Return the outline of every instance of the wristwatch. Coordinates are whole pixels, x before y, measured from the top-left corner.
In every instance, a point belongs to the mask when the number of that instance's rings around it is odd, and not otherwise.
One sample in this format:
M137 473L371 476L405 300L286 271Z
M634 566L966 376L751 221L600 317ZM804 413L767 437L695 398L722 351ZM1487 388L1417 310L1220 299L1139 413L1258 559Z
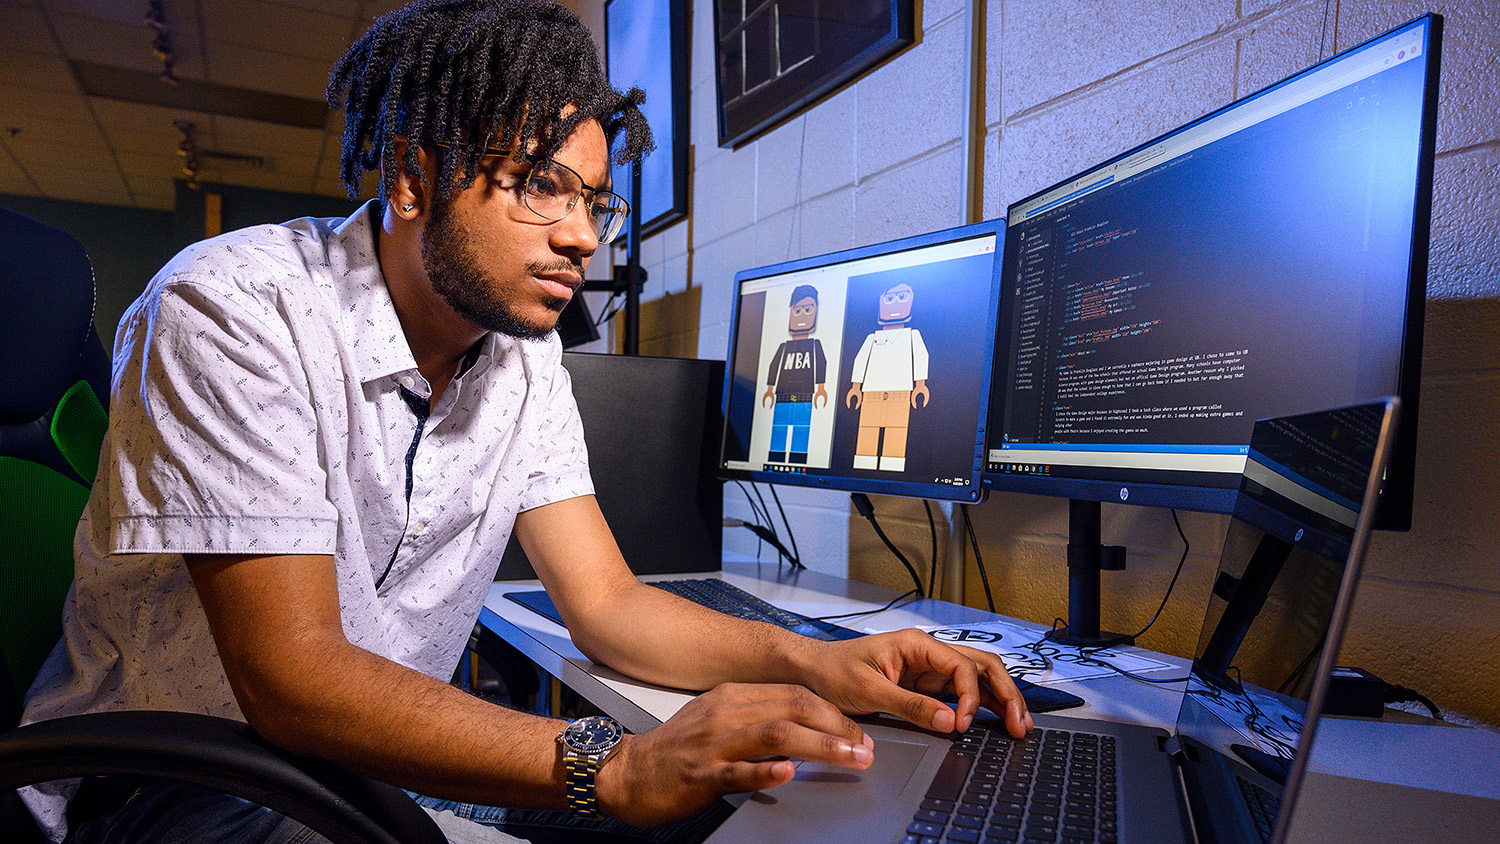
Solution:
M612 719L604 716L588 716L572 722L558 735L565 771L565 789L569 808L581 817L588 818L600 817L596 795L596 773L617 749L623 738L624 732L620 724Z

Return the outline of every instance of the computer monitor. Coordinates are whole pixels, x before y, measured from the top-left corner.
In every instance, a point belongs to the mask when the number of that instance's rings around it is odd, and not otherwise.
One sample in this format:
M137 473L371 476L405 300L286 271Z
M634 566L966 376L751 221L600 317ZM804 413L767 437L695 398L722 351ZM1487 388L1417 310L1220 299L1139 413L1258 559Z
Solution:
M1391 530L1409 527L1427 259L1441 19L1429 14L1013 204L1008 209L995 389L984 485L993 489L1229 513L1255 421L1397 395L1405 407L1376 523ZM1075 507L1075 543L1097 546L1097 509Z
M738 272L726 368L725 421L719 468L724 477L851 491L973 502L980 501L998 290L1003 221L991 221Z

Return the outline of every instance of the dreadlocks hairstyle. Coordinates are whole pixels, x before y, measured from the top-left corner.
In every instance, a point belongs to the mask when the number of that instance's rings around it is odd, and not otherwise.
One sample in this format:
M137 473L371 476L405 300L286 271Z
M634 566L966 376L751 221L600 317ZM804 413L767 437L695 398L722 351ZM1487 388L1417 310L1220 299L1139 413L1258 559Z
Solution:
M353 199L363 172L381 169L380 196L387 197L402 166L422 175L416 148L419 143L444 145L437 191L440 202L473 184L482 152L497 136L543 156L553 155L581 123L598 119L618 164L635 161L655 147L640 107L645 95L637 87L624 94L608 86L590 32L572 12L552 0L418 0L377 20L331 72L327 95L331 107L345 109L340 176ZM399 162L391 152L397 136L411 140ZM614 143L623 131L624 143Z

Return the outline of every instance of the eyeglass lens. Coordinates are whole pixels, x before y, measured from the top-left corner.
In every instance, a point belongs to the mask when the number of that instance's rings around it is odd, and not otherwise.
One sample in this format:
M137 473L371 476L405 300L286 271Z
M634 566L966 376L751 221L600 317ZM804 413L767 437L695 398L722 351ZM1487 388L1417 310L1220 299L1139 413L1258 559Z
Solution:
M527 207L540 216L550 220L561 220L570 212L585 190L590 190L579 175L567 166L545 159L535 162L528 178L524 195ZM609 191L595 190L586 209L593 224L599 243L609 243L619 234L629 207L623 198Z

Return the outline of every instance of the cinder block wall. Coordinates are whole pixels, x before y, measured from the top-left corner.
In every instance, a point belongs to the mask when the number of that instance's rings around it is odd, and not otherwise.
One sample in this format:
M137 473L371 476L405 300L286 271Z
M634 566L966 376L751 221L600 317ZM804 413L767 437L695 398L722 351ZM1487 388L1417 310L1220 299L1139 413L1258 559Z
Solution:
M1008 203L1430 10L1446 17L1414 524L1410 533L1377 536L1344 659L1425 693L1446 710L1500 724L1500 377L1500 63L1500 11L1491 0L1440 3L1364 1L1308 2L1125 0L1115 3L989 0L985 14L984 216L1000 216ZM691 216L643 244L650 278L643 327L644 352L723 358L735 270L960 224L963 27L969 6L958 0L926 0L918 4L918 44L762 138L730 152L716 146L712 13L708 2L691 3ZM1044 623L1065 613L1066 506L1060 500L999 494L971 511L999 610ZM1129 569L1105 575L1104 626L1134 632L1153 615L1184 547L1168 511L1105 505L1104 539L1130 547ZM906 589L910 580L840 494L780 489L806 562L819 569ZM1181 580L1144 646L1189 653L1225 523L1221 516L1185 513L1179 517L1192 548ZM931 553L927 518L920 503L885 498L875 502L889 533L922 568ZM755 537L729 528L724 543L733 553L756 554ZM743 491L726 487L726 515L751 518ZM980 580L970 554L966 602L984 606ZM578 3L602 23L601 5Z

